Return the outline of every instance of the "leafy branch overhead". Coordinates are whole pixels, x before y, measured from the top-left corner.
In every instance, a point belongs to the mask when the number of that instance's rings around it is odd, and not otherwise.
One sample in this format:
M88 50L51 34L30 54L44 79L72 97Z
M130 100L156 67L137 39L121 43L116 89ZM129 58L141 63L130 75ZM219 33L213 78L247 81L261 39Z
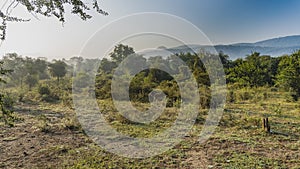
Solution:
M87 1L79 0L5 0L0 9L0 18L2 21L0 24L0 39L5 41L6 34L7 22L11 21L12 22L20 22L29 21L28 19L18 18L20 17L10 16L13 9L20 5L24 6L28 12L36 16L36 14L42 15L48 17L55 17L61 22L65 22L66 5L71 7L71 13L79 16L83 20L87 20L93 17L88 13L91 9L102 15L108 15L108 13L100 8L98 4L97 0L85 0Z

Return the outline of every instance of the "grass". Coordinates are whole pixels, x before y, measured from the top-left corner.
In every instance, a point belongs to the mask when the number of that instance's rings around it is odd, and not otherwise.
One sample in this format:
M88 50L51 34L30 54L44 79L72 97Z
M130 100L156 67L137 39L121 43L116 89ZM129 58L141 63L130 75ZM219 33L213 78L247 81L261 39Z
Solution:
M256 95L259 90L253 93L248 93L246 97L235 97L235 102L226 104L225 111L219 125L211 138L202 144L197 141L207 115L207 110L200 110L196 123L187 137L173 148L157 156L143 159L132 159L123 157L107 152L86 136L79 123L73 110L60 104L46 103L20 105L16 112L24 121L18 122L13 129L2 125L0 134L2 153L0 167L17 168L39 168L43 166L50 168L139 168L296 168L300 166L300 143L299 139L300 133L300 102L286 102L285 93L277 91L264 90L265 94ZM123 118L114 108L112 101L106 100L99 100L99 105L108 123L118 131L132 137L150 138L170 127L176 118L178 109L168 107L157 120L148 124L133 123ZM270 118L271 130L288 134L288 136L278 135L265 133L261 128L261 118L266 116ZM20 155L13 163L4 159L14 156L7 151L6 146L14 153L14 145L20 145L21 150L15 148L17 152L29 155ZM146 110L150 106L146 104L133 103L140 110ZM35 142L26 144L29 139ZM240 91L236 91L234 95L238 95Z
M231 153L229 152L225 152L227 153L217 155L217 156L214 160L217 164L215 165L224 168L250 168L248 169L256 168L260 168L262 169L269 168L276 169L274 168L280 169L287 168L282 160L274 158L269 158L263 157L258 154L253 153L253 154L246 152L235 152ZM226 156L226 159L224 159L224 156Z

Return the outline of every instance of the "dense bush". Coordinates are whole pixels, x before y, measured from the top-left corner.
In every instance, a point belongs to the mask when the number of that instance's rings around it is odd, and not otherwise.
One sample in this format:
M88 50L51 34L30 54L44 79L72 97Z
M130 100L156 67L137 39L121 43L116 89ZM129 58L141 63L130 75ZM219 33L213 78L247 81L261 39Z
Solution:
M55 79L49 80L45 80L40 82L39 86L37 89L38 96L36 97L43 101L48 102L61 102L66 105L69 106L71 106L72 101L71 96L72 93L71 80L67 78L63 79L62 78L60 82L57 86L57 82Z
M50 95L50 90L48 86L44 85L40 85L38 89L38 91L40 95Z
M15 103L13 98L8 94L0 94L0 110L1 114L0 119L2 121L4 121L4 123L10 126L13 126L15 121L19 119L13 114L13 107L14 103Z

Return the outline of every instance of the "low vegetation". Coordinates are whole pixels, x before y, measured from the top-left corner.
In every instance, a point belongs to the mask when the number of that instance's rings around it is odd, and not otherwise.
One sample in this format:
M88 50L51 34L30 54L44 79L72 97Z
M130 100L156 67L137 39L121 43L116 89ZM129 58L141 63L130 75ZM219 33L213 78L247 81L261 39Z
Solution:
M2 85L0 100L1 111L0 118L0 168L296 168L300 166L300 115L300 51L288 56L272 57L253 53L244 59L230 60L228 56L222 53L217 54L224 66L228 89L224 114L215 132L209 140L202 144L198 143L198 138L208 113L210 105L211 93L210 80L205 66L197 56L204 57L206 53L181 53L166 57L159 56L148 59L135 53L133 48L120 44L114 49L109 58L102 59L96 74L95 82L93 83L91 76L99 60L76 57L66 60L55 60L50 62L43 58L37 58L23 57L16 54L8 54L4 56L0 65L1 71L1 81L6 81ZM124 158L106 151L97 145L88 137L77 119L72 99L72 89L87 91L91 94L95 91L97 102L107 122L119 132L132 137L150 137L170 127L176 119L182 98L176 79L188 76L187 70L190 70L198 83L201 103L195 125L181 143L160 155L144 159L136 159ZM155 89L161 89L167 96L167 107L159 118L149 124L134 123L120 115L114 105L110 90L113 77L117 66L130 55L135 59L125 61L124 75L119 73L119 77L125 79L134 72L133 67L127 65L155 65L171 72L172 76L168 72L157 69L146 69L134 75L129 86L129 96L134 107L142 112L149 109L149 94ZM271 131L266 133L262 128L262 118L268 118ZM122 101L123 90L112 91L121 96L117 98ZM186 66L179 66L176 58L180 58ZM73 69L76 64L75 77Z

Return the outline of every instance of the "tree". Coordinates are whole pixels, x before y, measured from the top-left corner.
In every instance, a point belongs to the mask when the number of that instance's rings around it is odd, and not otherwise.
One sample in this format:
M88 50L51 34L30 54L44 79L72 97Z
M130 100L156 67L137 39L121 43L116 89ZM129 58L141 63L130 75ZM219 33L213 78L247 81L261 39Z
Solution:
M238 59L232 63L234 66L228 69L227 72L227 81L233 83L237 83L243 86L258 87L258 86L271 85L274 83L274 73L277 72L271 69L277 68L276 67L276 65L272 65L277 63L273 61L270 56L260 56L260 54L256 52L255 52L248 56L247 56L245 60L239 59Z
M24 6L28 12L32 14L36 17L37 14L42 15L48 17L56 17L60 22L64 23L65 21L66 6L71 6L71 13L79 16L82 20L86 20L91 18L92 16L87 13L91 8L97 12L103 15L108 15L108 13L100 8L98 4L97 0L85 0L87 1L79 0L13 0L12 2L4 1L3 7L7 6L6 7L6 11L2 10L3 8L0 11L0 19L3 21L0 25L0 40L4 40L6 36L6 32L7 22L11 21L16 22L23 22L28 20L13 16L11 16L11 11L19 5ZM88 2L90 2L89 4L88 6Z
M53 63L49 65L49 69L50 73L52 76L57 78L57 82L59 83L60 78L65 76L67 72L67 64L64 62L60 60L54 60L54 63Z
M29 91L31 91L32 87L34 87L38 82L38 80L36 76L29 74L28 73L25 77L25 83L28 84L29 87Z
M277 75L276 84L280 87L292 92L295 92L297 96L300 96L300 50L297 52L296 52L290 56L283 56L278 66L279 71Z
M27 72L25 69L25 62L23 58L19 56L15 53L9 53L4 56L2 60L3 60L4 63L3 66L5 69L9 69L13 68L13 71L11 72L9 77L10 77L8 82L12 84L14 86L20 85L21 89L23 85L24 77L26 76Z
M173 66L174 62L175 61L169 60L171 61L170 65L172 66L169 66L173 69L172 67L174 67L179 70L176 70L176 72L181 75L183 79L185 79L187 74L186 74L189 69L193 74L198 84L209 85L210 85L210 81L209 76L205 67L202 61L204 58L208 58L209 57L205 57L210 53L202 52L201 50L198 54L196 53L185 53L177 54L177 56L189 67L186 67L182 65L179 63L176 64L176 66ZM170 57L175 57L173 56L172 56Z
M117 64L121 63L124 59L130 55L135 53L133 48L126 45L120 44L116 46L115 46L114 50L110 54L111 59L112 57L112 61L113 61Z
M46 60L40 59L42 58L36 58L38 59L34 60L34 67L36 70L38 75L38 79L42 80L43 79L48 79L49 77L49 75L47 73L47 68L48 64L47 64Z
M228 68L232 66L232 62L233 61L229 60L229 56L223 53L225 52L221 51L220 51L218 56L219 56L220 59L223 66L223 68L227 69Z
M37 77L37 80L41 79L45 79L49 78L49 76L47 70L48 63L43 59L42 58L34 59L29 57L23 58L17 54L15 53L9 53L4 56L3 59L4 65L3 63L4 68L9 69L13 69L13 71L10 75L9 77L8 84L12 86L17 86L19 85L22 89L23 83L27 74L35 76L36 79Z
M10 98L4 94L0 93L0 110L2 114L4 120L6 124L8 124L13 125L9 123L9 119L13 117L11 116L12 110L10 109L12 106L12 102ZM7 75L7 74L12 71L4 68L3 67L3 62L0 62L0 83L6 83L4 79L3 80L3 76ZM8 100L10 101L7 101Z
M111 61L106 58L103 58L101 61L99 68L101 72L108 73L112 73L113 69L117 67L116 63Z

